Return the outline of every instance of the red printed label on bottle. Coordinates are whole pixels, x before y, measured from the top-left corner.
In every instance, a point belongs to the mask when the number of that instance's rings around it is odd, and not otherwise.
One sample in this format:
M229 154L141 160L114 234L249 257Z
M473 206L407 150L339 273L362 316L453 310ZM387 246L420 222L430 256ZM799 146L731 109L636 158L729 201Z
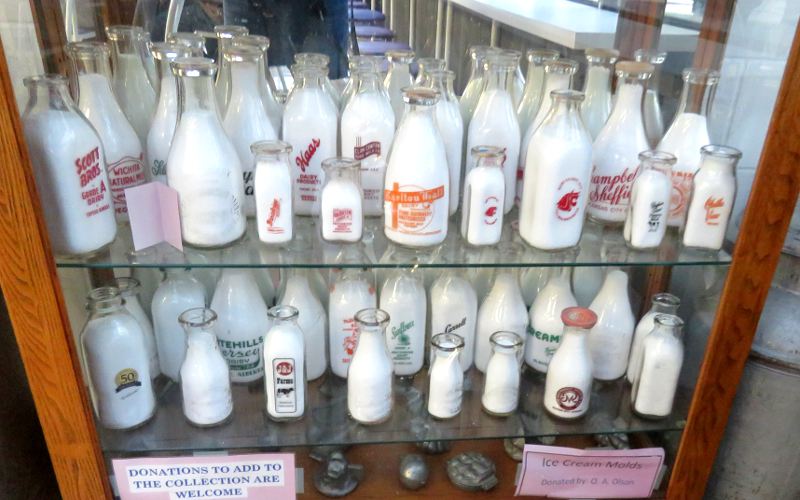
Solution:
M370 156L375 155L377 156L381 154L381 143L378 141L373 141L366 144L362 145L362 137L357 137L353 156L355 160L362 160Z
M556 208L556 215L558 219L565 221L569 220L575 217L579 210L578 203L582 189L582 184L576 177L570 177L565 179L559 184L558 189Z
M95 147L86 154L81 156L75 160L76 173L79 177L81 192L81 198L90 209L85 214L88 219L97 214L110 209L110 204L108 198L108 187L102 175L102 167L99 147Z
M316 138L313 138L305 150L300 152L295 158L295 162L298 167L300 167L301 171L305 172L321 143L320 139Z
M484 201L484 224L489 225L494 225L498 220L498 209L499 199L494 196L488 196Z
M108 164L108 173L112 197L116 214L121 215L127 215L127 207L125 197L125 189L140 185L145 182L145 167L142 160L141 153L138 158L134 157L126 156L113 163Z
M283 234L285 231L284 227L276 226L276 224L281 213L281 200L277 198L274 198L270 206L269 211L266 222L267 231L274 234Z
M275 410L278 413L293 413L297 411L297 379L295 367L295 360L291 358L275 358L272 363L273 367Z
M573 411L579 407L583 400L583 393L580 389L573 387L565 387L558 390L556 394L556 402L560 408L566 411Z
M723 208L725 204L724 198L715 198L712 196L707 199L704 204L705 214L705 224L712 226L718 226L721 215L719 209Z
M606 212L611 212L618 211L626 207L629 202L632 184L638 171L638 167L631 172L627 167L621 173L614 175L592 175L592 186L589 195L589 199L590 203L595 210Z
M415 234L439 234L443 228L432 228L426 232L434 218L437 200L444 198L445 190L444 185L425 190L418 186L401 186L395 182L391 190L385 188L384 193L385 203L389 203L391 207L391 217L386 220L387 227L402 233ZM400 191L401 187L405 191Z
M694 174L690 172L673 171L671 176L672 180L672 188L670 206L670 218L677 218L681 217L687 205L688 199L691 192L693 176Z
M351 208L333 208L333 215L332 224L334 233L348 233L352 232L353 212Z

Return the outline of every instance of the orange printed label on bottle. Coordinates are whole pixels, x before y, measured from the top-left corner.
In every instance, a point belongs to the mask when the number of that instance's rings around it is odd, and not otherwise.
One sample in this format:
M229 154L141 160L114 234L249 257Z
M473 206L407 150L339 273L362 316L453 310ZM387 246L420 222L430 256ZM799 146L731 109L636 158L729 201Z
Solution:
M445 198L445 190L444 185L425 190L417 186L401 186L397 183L393 183L392 189L384 189L384 202L391 206L391 216L387 218L388 227L401 233L420 234L438 234L443 228L432 228L426 231L433 220L436 208L435 201Z
M705 214L705 224L715 226L719 225L719 220L721 216L719 211L725 204L724 198L715 198L712 196L707 199L704 204Z
M670 217L676 217L681 216L686 208L688 199L692 188L693 173L687 172L673 171L671 176L673 185L671 197Z

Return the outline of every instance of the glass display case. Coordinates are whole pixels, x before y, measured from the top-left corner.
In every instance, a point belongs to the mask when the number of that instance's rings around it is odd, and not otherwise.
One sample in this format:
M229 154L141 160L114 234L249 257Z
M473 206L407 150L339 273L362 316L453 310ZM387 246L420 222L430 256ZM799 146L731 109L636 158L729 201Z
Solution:
M573 1L396 0L297 2L99 0L58 2L13 0L1 8L2 63L0 218L4 232L0 279L63 498L113 498L112 459L279 451L295 453L300 497L320 497L313 474L333 449L365 468L352 498L461 494L445 473L445 462L460 452L479 451L494 461L499 484L482 496L505 499L513 494L518 464L513 448L524 443L616 448L665 447L666 468L653 496L701 498L800 187L796 165L800 100L790 83L800 70L796 32L800 6L772 0L713 0L676 3L667 0ZM355 329L342 331L334 290L364 280L373 307L397 310L387 336L396 374L418 357L425 366L392 380L392 415L376 425L363 425L349 415L347 377L333 368L336 342L355 349ZM251 329L258 366L270 321L260 310L289 303L298 309L306 343L305 411L298 420L275 421L267 410L263 374L245 381L231 353ZM232 415L208 427L187 418L187 391L179 383L182 358L165 363L179 312L194 307L216 308L218 349L230 366ZM122 287L138 282L138 319L148 382L119 371L117 389L152 387L155 412L134 425L110 425L101 387L91 379L100 364L136 358L135 348L114 352L86 341L93 321L137 302ZM595 379L587 389L588 412L577 420L559 418L546 409L547 363L562 341L562 311L572 306L593 309L599 323L588 335ZM362 161L358 196L379 201L358 220L361 237L355 244L327 240L309 186L312 162L339 155ZM659 378L655 388L675 395L666 411L635 411L631 396L645 390L648 365L635 359L651 329L656 311L682 318L684 354L671 389ZM180 250L165 242L140 248L134 241L123 188L159 181L177 190L184 245ZM465 235L466 175L473 172L468 145L502 148L506 203L482 206L484 224L501 226L499 243L475 246ZM507 416L492 415L482 400L489 370L473 349L489 352L489 334L514 328L527 345L520 353L519 405ZM432 336L466 333L460 410L454 418L436 419L428 411ZM273 169L260 185L249 143L282 139L295 149L285 160L282 145L260 146L264 161L289 161L291 204L262 204L280 178ZM403 455L422 452L431 477L416 493L402 486L398 472ZM186 228L214 226L222 180L230 180L236 221L192 239ZM288 207L289 239L264 237L281 206ZM570 113L561 100L573 99L576 135L567 141L553 124ZM353 221L351 198L332 210L333 234ZM95 212L72 222L65 199L77 193ZM230 169L209 186L184 181L207 167ZM378 99L378 104L344 126L356 96ZM429 229L439 240L398 237L398 224ZM667 227L652 243L632 243L637 221L644 231ZM647 175L663 168L669 174L663 201ZM661 163L639 167L646 150L662 150ZM388 111L388 138L369 128ZM304 91L325 104L291 105ZM438 191L435 180L424 161L448 179ZM659 303L666 292L680 300L679 309ZM355 133L353 152L342 148L345 133ZM510 319L522 303L525 325ZM70 116L57 123L44 115L56 111ZM200 201L192 222L185 202ZM408 88L404 111L397 78ZM169 329L158 322L164 314L175 316ZM571 168L563 182L547 176ZM213 122L190 122L205 111ZM103 202L105 178L112 196ZM436 207L449 215L434 221ZM540 189L549 181L557 195Z

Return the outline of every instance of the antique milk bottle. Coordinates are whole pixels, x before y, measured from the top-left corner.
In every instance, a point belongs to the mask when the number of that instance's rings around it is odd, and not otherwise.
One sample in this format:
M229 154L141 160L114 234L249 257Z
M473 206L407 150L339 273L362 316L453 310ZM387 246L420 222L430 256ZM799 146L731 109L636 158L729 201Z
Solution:
M354 345L355 352L347 374L347 404L349 416L358 422L364 424L375 424L383 422L390 417L393 405L393 394L392 385L393 381L392 360L386 344L385 330L390 320L389 314L381 309L367 308L358 311L355 316L358 334L357 349Z
M440 333L433 336L430 343L432 350L429 374L427 409L429 414L437 419L447 419L457 416L461 411L463 394L464 374L459 362L459 355L464 345L464 341L460 336L450 333Z
M478 306L476 293L468 280L461 276L453 269L445 269L443 273L434 281L430 288L430 331L456 334L464 340L464 346L460 353L459 359L462 370L467 371L472 365L474 357L476 323Z
M500 241L503 223L503 212L506 189L505 176L503 172L503 162L506 156L502 148L495 146L474 146L470 152L475 166L467 173L464 186L464 202L461 217L461 237L473 246L495 245Z
M277 134L280 134L282 122L283 107L278 101L275 95L275 84L269 71L268 52L271 43L269 38L265 36L248 34L237 36L233 39L233 45L256 47L262 54L262 63L259 68L258 75L258 87L268 116L273 128Z
M546 373L551 359L562 341L563 325L560 314L567 308L577 306L577 302L572 293L570 281L570 267L563 267L553 273L544 288L538 294L531 307L529 324L527 332L530 336L525 343L525 362L532 368L539 372Z
M432 58L420 58L416 60L417 66L417 73L413 83L417 86L431 86L430 81L430 73L433 71L439 71L446 70L446 61L442 59Z
M324 375L327 368L327 359L328 321L325 310L321 302L312 291L307 270L300 268L290 268L288 272L283 295L279 301L281 305L292 306L298 310L297 323L303 334L305 349L305 356L306 372L308 380L314 380Z
M619 51L612 49L590 49L585 51L588 66L584 89L585 99L581 106L581 117L593 140L597 136L611 113L612 102L611 95L611 81L613 74L613 68L619 56Z
M592 371L595 379L608 381L617 379L625 374L635 325L628 294L628 275L623 271L616 269L611 269L606 275L603 285L589 307L597 316L597 321L589 336L589 347L592 359Z
M215 84L215 93L219 114L224 116L231 90L231 78L230 67L228 63L222 55L228 47L233 46L233 41L236 37L246 35L250 32L246 27L231 25L215 25L214 30L217 40L217 52L216 59L218 68L217 68Z
M42 204L49 237L54 252L58 255L72 255L92 253L109 245L116 237L116 226L104 151L99 137L87 120L79 112L68 91L66 78L54 75L42 75L25 78L24 82L29 92L29 99L22 117L22 123Z
M517 334L520 338L524 338L528 324L528 312L521 294L517 278L513 271L508 269L498 269L494 283L489 293L480 306L478 313L475 350L475 365L478 370L485 373L491 352L490 338L493 333L499 331L509 331Z
M307 391L304 334L298 324L298 309L288 305L279 305L270 309L268 313L271 325L264 341L263 352L263 363L265 374L266 409L269 419L277 421L288 421L300 419L305 414Z
M485 85L485 64L487 56L500 53L498 48L486 46L475 45L469 47L467 53L470 60L470 76L459 101L459 105L463 120L465 132L468 130L469 124Z
M292 151L292 146L284 141L261 141L253 143L250 148L255 159L254 182L256 213L256 225L260 241L269 244L280 244L290 242L294 235L292 179L289 157Z
M671 169L676 160L674 156L668 153L660 151L643 151L639 156L640 162L637 175L632 186L630 203L623 230L623 234L627 244L634 249L649 249L658 247L661 243L665 234L672 190L671 175Z
M386 342L393 361L394 373L400 376L414 376L422 367L425 356L425 331L427 323L427 302L425 288L419 271L408 269L398 268L389 275L382 285L380 292L380 308L388 313L390 317L389 325L386 331Z
M589 410L592 383L593 363L586 337L591 335L590 331L594 326L598 318L590 308L572 307L562 311L562 320L564 325L561 344L551 360L547 371L544 396L544 407L550 414L560 418L573 419L583 416Z
M414 51L408 51L401 50L397 51L389 51L385 54L389 61L389 70L384 81L384 86L388 94L389 99L394 112L396 124L399 125L404 113L404 93L403 89L412 85L413 83L410 71L410 65L415 56Z
M297 53L294 56L295 63L300 66L307 66L314 67L320 70L322 74L320 81L320 85L325 93L331 100L338 114L341 97L329 78L329 64L330 60L327 55L319 53L307 52Z
M641 318L635 328L626 374L627 379L632 385L638 379L644 339L653 331L655 316L663 314L675 316L680 305L680 299L674 295L667 293L658 293L653 296L651 308Z
M119 277L114 279L114 285L119 291L119 295L123 300L123 304L126 310L136 319L140 326L144 335L146 349L148 354L150 374L153 379L161 373L156 342L152 325L149 318L142 306L139 295L142 288L141 283L137 279L129 277Z
M644 96L643 111L643 115L645 130L649 143L652 148L656 148L664 133L664 129L663 116L659 96L660 67L666 59L667 53L656 50L638 49L634 53L634 57L635 61L648 63L654 67L653 75L648 83L648 87Z
M457 212L461 190L461 173L464 136L464 126L462 117L459 110L459 103L453 90L454 72L447 70L433 70L428 73L428 86L438 91L440 96L435 106L434 116L437 127L445 146L450 177L449 215L453 215Z
M377 302L373 278L366 270L355 268L346 268L339 270L330 290L328 310L329 320L329 343L331 370L336 376L345 378L358 342L358 331L355 318L356 313L363 309L377 307ZM391 357L389 357L390 369L391 372Z
M543 99L544 83L545 76L544 67L544 62L558 59L559 55L557 51L544 49L531 49L526 52L527 65L527 74L523 94L518 106L517 107L517 115L522 135L526 132L537 113Z
M659 314L655 316L655 326L652 332L644 338L638 379L634 382L631 394L632 405L634 413L645 418L662 418L667 416L671 413L678 385L680 373L684 357L684 349L682 341L683 321L676 316Z
M357 55L350 55L348 59L348 76L347 81L341 95L340 109L341 114L358 89L360 77L359 75L361 71L373 71L378 73L378 70L373 63L367 56ZM383 88L381 81L381 88Z
M322 239L327 242L354 243L360 241L363 233L364 218L363 209L363 195L360 183L360 162L351 158L341 157L326 158L322 163L322 167L325 174L325 180L321 194L320 222Z
M520 374L523 341L516 333L499 331L492 334L490 341L492 348L492 353L487 366L481 401L484 411L494 416L504 416L512 414L517 408L519 400Z

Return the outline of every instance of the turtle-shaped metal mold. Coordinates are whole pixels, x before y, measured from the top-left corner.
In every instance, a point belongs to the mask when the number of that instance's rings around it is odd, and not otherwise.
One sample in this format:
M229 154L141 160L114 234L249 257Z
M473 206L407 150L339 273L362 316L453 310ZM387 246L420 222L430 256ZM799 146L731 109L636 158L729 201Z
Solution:
M487 491L498 485L498 480L495 474L496 470L495 464L486 456L477 452L467 452L458 455L447 461L447 474L452 483L459 488L468 491Z

